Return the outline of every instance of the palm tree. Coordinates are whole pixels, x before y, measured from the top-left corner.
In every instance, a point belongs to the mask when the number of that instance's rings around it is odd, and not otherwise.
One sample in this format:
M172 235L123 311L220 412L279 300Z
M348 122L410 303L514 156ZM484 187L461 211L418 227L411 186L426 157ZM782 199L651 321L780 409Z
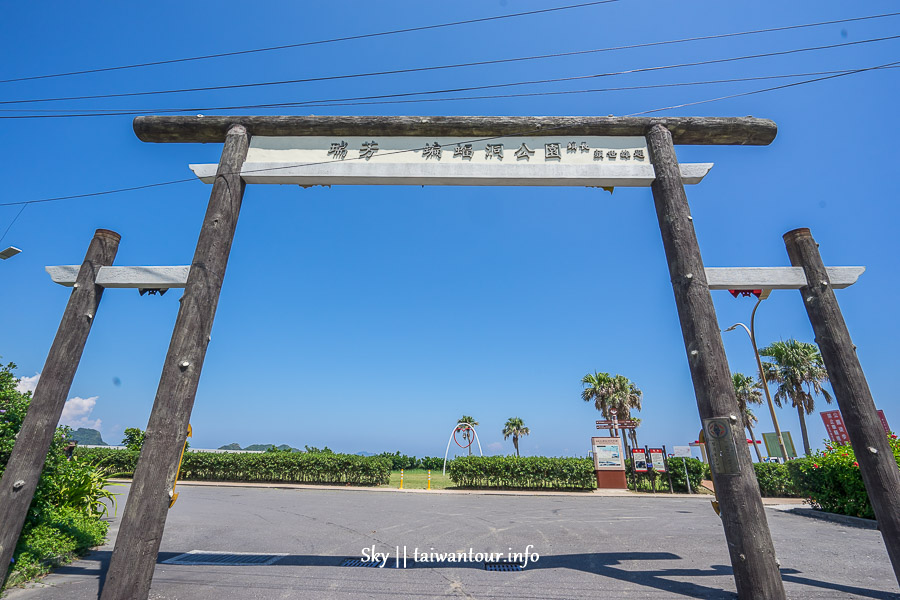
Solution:
M828 375L821 355L816 345L790 339L776 342L760 350L759 355L772 358L772 362L763 362L766 381L780 384L774 396L775 403L780 407L789 400L798 411L805 452L808 457L811 453L805 419L805 414L811 414L815 411L814 396L821 394L829 404L833 398L821 384L828 381Z
M593 401L596 409L601 412L602 416L607 420L611 419L611 415L609 411L612 407L610 403L612 398L613 390L613 379L608 373L600 372L586 374L582 379L583 389L581 395L582 399L586 402ZM611 437L614 434L611 428L609 431Z
M473 430L469 428L463 431L463 436L465 440L469 442L468 447L468 455L471 456L472 452L471 446L472 442L470 441L474 435ZM480 424L472 417L464 415L459 419L458 423L463 423L468 424L471 428Z
M732 380L735 393L738 402L744 428L748 430L759 460L757 461L762 462L762 458L760 450L756 443L752 424L759 421L747 404L762 404L762 394L760 389L761 383L754 378L739 372L732 373Z
M612 376L608 373L600 372L586 374L582 380L583 388L581 396L584 401L588 402L593 401L596 409L608 420L612 418L611 409L615 409L619 420L631 419L631 409L641 410L642 393L640 389L625 376L619 375ZM628 456L628 435L624 436L626 456ZM633 429L630 435L636 448L636 433ZM610 428L610 436L614 435Z
M512 436L514 446L516 450L517 457L519 457L519 444L518 446L519 437L529 435L530 431L529 427L525 427L521 418L515 417L507 420L502 432L505 440Z

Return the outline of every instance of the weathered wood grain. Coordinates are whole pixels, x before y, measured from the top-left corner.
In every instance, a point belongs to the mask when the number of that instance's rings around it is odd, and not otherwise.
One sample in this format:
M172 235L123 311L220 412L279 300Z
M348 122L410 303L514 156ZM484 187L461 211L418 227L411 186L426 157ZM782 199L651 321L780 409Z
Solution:
M101 299L103 288L94 283L101 266L113 264L121 237L113 231L98 229L92 238L34 393L28 410L0 483L0 583L4 579L19 537L55 432L57 427Z
M736 470L735 474L712 473L739 597L743 599L784 600L785 594L751 458L740 423L738 406L711 296L670 133L663 125L653 125L647 136L650 159L656 171L656 178L651 187L668 264L699 412L701 419L726 418L732 423L731 432L736 449Z
M142 116L134 118L133 127L138 138L146 142L179 143L221 143L232 124L242 124L256 136L301 136L305 135L364 136L436 136L481 138L490 136L563 135L644 136L655 123L665 126L671 133L675 144L728 145L769 145L776 136L777 126L772 120L749 117L588 117L582 116L542 117L466 116Z
M249 135L243 126L237 125L230 129L225 140L217 178L214 183L167 354L149 422L100 600L145 600L148 595L180 457L186 438L189 421L199 381L239 214L245 185L238 174L249 147Z
M788 232L783 236L791 264L804 269L808 283L800 291L822 355L860 470L864 483L897 578L900 583L900 471L877 413L873 398L836 298L817 245L808 228L800 228Z

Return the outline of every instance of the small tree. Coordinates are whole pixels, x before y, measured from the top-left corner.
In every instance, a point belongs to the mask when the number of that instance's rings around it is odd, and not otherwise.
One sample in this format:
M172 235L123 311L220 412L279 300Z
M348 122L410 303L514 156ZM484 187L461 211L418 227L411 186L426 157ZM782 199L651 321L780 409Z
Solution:
M124 436L121 443L129 450L136 451L141 451L145 436L145 432L138 428L126 428L124 431Z
M519 437L529 435L530 431L529 427L525 427L521 418L516 417L514 418L509 418L504 427L502 433L505 440L512 436L517 457L520 457L519 448Z
M466 441L469 442L467 446L468 450L468 455L471 456L472 452L471 447L474 435L472 427L479 425L479 423L471 416L463 415L457 422L467 424L471 427L463 430L463 436Z

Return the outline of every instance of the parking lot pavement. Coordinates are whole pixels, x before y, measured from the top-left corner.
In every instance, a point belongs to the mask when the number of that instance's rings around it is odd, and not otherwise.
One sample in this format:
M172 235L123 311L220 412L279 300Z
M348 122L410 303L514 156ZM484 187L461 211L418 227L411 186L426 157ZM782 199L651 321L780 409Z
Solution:
M153 599L224 600L228 599L425 598L595 599L600 598L734 598L734 583L721 524L711 508L708 497L676 498L454 494L413 494L333 490L287 489L179 485L179 501L170 512L150 594ZM879 532L766 509L788 596L793 599L856 598L900 598L900 593ZM96 600L112 547L110 543L82 560L62 568L32 588L9 591L8 600ZM166 560L195 551L278 555L272 564L248 566L193 566L166 564ZM527 553L534 555L522 571L486 571L477 553ZM369 556L374 552L390 554L385 567L340 566L345 559ZM414 553L461 553L455 562L411 562ZM395 568L396 553L407 553L406 568ZM117 520L112 520L111 535L116 535Z

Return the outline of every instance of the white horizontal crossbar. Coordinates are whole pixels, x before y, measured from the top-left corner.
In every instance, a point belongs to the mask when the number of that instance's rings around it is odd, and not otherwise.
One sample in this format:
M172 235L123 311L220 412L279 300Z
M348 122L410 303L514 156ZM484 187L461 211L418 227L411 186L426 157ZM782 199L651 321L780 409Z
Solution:
M418 163L367 163L363 161L299 164L265 162L243 163L241 178L248 184L284 184L305 186L326 185L433 185L456 186L563 186L586 187L649 187L655 179L655 172L651 164L575 164L553 163L528 164ZM705 177L714 163L681 163L682 180L686 184L697 184ZM190 169L205 183L214 183L217 164L190 164Z
M807 281L802 267L706 267L705 271L709 288L711 290L798 289L807 285ZM854 284L865 270L865 267L857 266L847 267L825 267L833 289L842 289Z
M133 288L156 289L185 288L190 266L102 266L97 274L96 284L106 288ZM64 265L62 266L48 266L44 268L55 283L72 288L75 282L81 265Z

